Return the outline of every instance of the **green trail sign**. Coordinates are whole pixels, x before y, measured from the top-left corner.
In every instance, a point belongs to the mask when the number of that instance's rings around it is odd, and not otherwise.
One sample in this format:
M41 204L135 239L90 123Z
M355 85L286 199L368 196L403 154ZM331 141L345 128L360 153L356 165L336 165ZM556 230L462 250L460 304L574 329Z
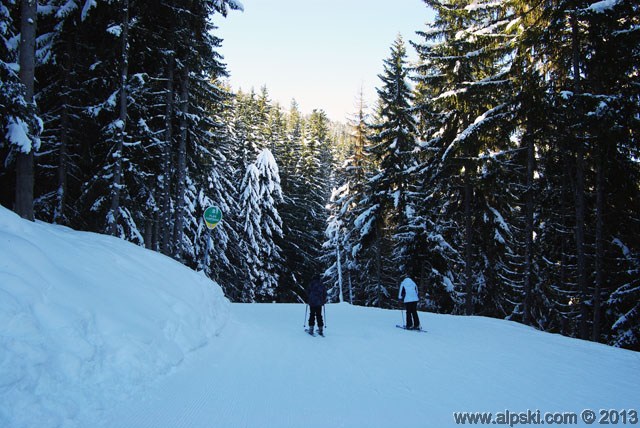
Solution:
M209 229L213 229L220 222L222 217L222 212L217 206L213 206L206 209L204 213L204 218L206 225Z

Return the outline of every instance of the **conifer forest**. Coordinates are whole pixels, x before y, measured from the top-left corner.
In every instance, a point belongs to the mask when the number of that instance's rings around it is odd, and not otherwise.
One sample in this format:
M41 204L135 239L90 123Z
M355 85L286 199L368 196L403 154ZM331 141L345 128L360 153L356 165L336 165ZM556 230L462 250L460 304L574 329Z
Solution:
M368 106L361 95L359 105L343 123L331 121L321 108L303 113L294 99L286 106L272 101L267 87L232 91L215 24L244 5L235 0L2 0L0 7L0 203L23 217L117 237L169 256L217 281L233 302L302 302L312 274L323 273L332 301L387 308L398 308L397 290L400 279L410 275L420 287L420 311L510 319L545 331L640 350L640 3L632 0L424 0L424 8L435 11L435 19L417 30L412 42L397 36L380 62L377 102ZM205 226L202 212L211 205L222 209L222 222L211 231ZM408 61L408 51L417 53L418 61Z

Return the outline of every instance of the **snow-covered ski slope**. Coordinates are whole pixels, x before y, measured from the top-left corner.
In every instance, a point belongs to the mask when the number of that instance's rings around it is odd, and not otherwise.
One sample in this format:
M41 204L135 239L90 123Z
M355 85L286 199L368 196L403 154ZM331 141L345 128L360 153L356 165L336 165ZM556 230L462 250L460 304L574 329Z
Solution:
M303 331L304 306L280 304L232 304L232 319L217 340L170 376L158 382L144 398L133 400L115 409L102 426L116 428L305 427L311 428L342 427L349 428L418 426L423 427L456 427L453 412L473 411L500 412L506 411L581 412L585 409L638 409L640 393L640 354L539 332L515 323L478 317L460 317L419 313L429 333L420 334L395 328L401 312L349 306L345 304L328 306L326 337L311 337Z
M395 328L402 321L400 311L355 307L345 304L327 305L326 337L312 337L303 331L305 306L294 304L228 304L217 285L167 258L113 238L40 223L29 223L0 207L0 428L174 428L399 427L456 427L453 412L581 412L586 409L640 410L640 354L541 332L515 323L493 319L419 313L427 333L420 334Z

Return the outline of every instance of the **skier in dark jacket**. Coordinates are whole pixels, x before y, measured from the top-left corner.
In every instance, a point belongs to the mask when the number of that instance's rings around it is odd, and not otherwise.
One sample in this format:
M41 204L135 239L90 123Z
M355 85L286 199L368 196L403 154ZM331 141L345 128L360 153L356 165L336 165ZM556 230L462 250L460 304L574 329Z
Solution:
M307 290L307 302L310 308L309 328L308 333L313 334L316 319L317 319L318 331L319 335L323 335L323 331L324 323L322 315L322 308L326 301L326 289L319 275L314 275Z

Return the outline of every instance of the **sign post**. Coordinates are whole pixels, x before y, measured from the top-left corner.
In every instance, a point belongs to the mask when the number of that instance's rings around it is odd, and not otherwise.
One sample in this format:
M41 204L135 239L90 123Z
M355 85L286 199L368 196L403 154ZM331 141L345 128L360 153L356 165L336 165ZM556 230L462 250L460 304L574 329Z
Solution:
M219 207L215 206L209 206L205 211L203 216L208 230L206 240L207 245L206 246L205 257L204 262L205 270L209 263L209 255L211 251L212 238L211 237L211 230L215 228L222 218L222 212Z
M214 229L221 220L222 218L222 213L219 207L215 206L211 206L206 209L204 213L204 218L206 225L208 229Z

